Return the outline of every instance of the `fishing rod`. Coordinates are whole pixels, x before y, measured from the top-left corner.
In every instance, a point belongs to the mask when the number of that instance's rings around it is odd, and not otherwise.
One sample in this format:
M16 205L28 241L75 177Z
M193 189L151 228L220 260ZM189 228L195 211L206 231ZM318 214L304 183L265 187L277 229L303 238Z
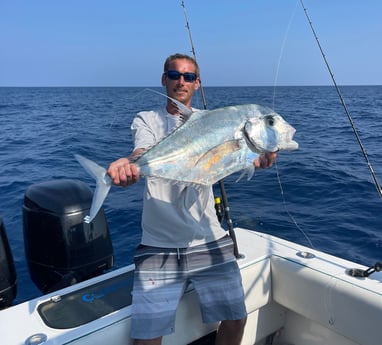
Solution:
M233 223L231 218L230 209L226 192L224 184L224 180L223 179L218 182L220 190L226 223L228 227L229 234L233 241L234 247L234 254L236 258L242 257L238 250L237 242L235 233L233 227ZM182 0L181 5L183 9L184 14L186 23L186 27L188 31L193 57L197 63L197 59L192 37L191 31L184 0ZM199 82L201 94L203 105L204 110L206 110L207 106L205 94L201 79L199 78Z
M184 0L182 0L181 5L183 8L183 10L185 18L187 30L188 30L189 38L191 46L191 50L195 61L197 61L196 53L195 50L192 37L190 26L187 14ZM200 89L203 105L203 109L206 110L207 108L206 98L204 90L200 76L199 77L199 81Z
M352 128L357 140L370 171L373 180L378 193L382 199L382 190L374 171L373 167L368 157L366 150L363 145L352 118L345 103L344 99L334 77L334 75L321 45L307 10L302 0L300 0L301 5L304 11L305 15L315 39L328 70L342 105L344 109Z

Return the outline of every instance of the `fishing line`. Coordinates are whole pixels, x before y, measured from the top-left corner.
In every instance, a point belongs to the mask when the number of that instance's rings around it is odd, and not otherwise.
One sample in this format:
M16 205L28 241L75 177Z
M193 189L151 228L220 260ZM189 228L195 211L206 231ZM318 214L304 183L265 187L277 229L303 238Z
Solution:
M285 32L282 44L280 51L279 59L278 60L276 70L274 84L273 97L272 108L275 109L276 86L278 81L278 77L282 58L283 54L284 56L284 51L286 44L287 39L291 25L293 21L296 11L298 3L299 2L296 2L294 10L291 16L287 26L286 32Z
M275 160L274 165L275 163L276 173L280 189L283 205L285 211L292 221L299 231L302 233L312 249L314 249L314 248L313 244L308 236L304 230L300 227L295 219L292 215L287 208L285 199L284 192L281 181L277 164L277 160Z
M274 82L273 95L272 108L275 109L276 90L276 86L278 82L278 77L281 64L282 57L283 57L287 39L297 9L298 1L296 1L294 9L290 17L283 40L280 51L280 53L277 65ZM299 226L293 215L289 212L284 194L284 192L276 159L274 163L275 165L276 174L282 200L282 204L286 213L289 217L298 230L302 233L311 248L314 249L313 243L312 242L305 231Z
M165 95L160 93L160 92L153 90L149 88L142 88L142 89L138 91L131 95L130 93L134 91L127 91L126 94L126 102L124 103L131 104L129 103L134 104L136 103L138 98L143 97L141 96L146 94L145 93L149 91L154 93L158 93L162 95L163 96L168 97ZM119 112L113 112L114 114L108 127L111 130L114 126L116 121L119 116ZM131 109L128 110L124 109L124 111L123 116L129 116L131 114L136 112L135 110ZM123 119L122 123L125 123L125 117L121 118ZM147 102L147 99L144 100Z
M227 194L226 193L223 179L218 182L220 190L226 223L228 227L229 235L231 236L234 246L234 254L236 258L240 258L241 256L238 250L237 242L235 233L233 228L233 224L230 213L230 208L228 202ZM184 0L182 0L181 5L183 9L184 14L190 42L193 56L196 62L197 59L192 37L190 26L188 18L185 4ZM205 94L204 90L200 76L199 77L199 82L201 95L202 97L203 107L206 111L207 106Z
M337 93L340 99L342 105L350 123L358 143L360 147L369 169L375 186L380 197L382 198L382 190L380 186L372 165L368 157L366 150L363 145L361 141L360 137L357 131L353 120L350 114L346 105L343 97L334 77L334 75L321 45L307 10L302 0L300 0L301 5L304 11L305 15L315 39L320 51L325 63L334 85Z

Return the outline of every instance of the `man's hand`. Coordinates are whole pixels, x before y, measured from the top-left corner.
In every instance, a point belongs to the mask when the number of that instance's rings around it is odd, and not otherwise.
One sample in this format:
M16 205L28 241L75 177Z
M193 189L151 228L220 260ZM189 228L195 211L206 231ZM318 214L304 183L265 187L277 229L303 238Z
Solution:
M263 153L256 159L255 159L253 163L256 169L261 168L265 169L266 168L271 167L276 159L277 155L277 153L276 152L272 153L268 152L267 153Z
M126 187L135 183L139 181L139 172L137 168L134 164L130 164L129 158L121 158L111 163L107 171L108 174L111 178L114 184L118 186Z

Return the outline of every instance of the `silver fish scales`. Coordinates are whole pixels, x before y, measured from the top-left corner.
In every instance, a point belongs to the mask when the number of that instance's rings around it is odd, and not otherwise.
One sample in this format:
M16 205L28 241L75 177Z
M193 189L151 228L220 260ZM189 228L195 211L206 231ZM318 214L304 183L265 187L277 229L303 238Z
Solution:
M212 184L225 177L235 172L252 167L253 160L262 152L272 152L297 149L298 144L292 140L295 130L279 115L269 108L257 105L251 104L195 112L178 128L133 162L138 166L141 176L155 176L185 182L206 185Z
M254 104L223 107L215 110L206 110L189 113L183 109L185 119L184 123L132 162L138 167L141 176L154 176L186 183L209 185L235 172L243 170L251 176L254 170L253 161L261 153L298 149L298 144L293 139L295 129L290 125L278 114L269 108ZM93 162L79 155L75 156L81 164L97 181L97 186L89 216L86 221L90 222L98 212L111 186L111 180L104 169Z

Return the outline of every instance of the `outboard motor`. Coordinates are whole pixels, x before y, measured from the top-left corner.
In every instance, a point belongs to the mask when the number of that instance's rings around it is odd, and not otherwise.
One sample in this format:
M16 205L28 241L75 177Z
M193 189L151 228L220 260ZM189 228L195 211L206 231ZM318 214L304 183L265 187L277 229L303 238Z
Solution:
M2 218L0 218L0 309L2 309L11 306L13 301L16 296L17 290L17 277L14 263L12 254L10 248Z
M31 278L38 288L45 294L101 274L113 266L113 249L108 227L103 208L89 225L83 221L84 217L89 214L93 194L89 187L80 180L53 180L32 185L27 190L24 197L23 214L25 252Z

